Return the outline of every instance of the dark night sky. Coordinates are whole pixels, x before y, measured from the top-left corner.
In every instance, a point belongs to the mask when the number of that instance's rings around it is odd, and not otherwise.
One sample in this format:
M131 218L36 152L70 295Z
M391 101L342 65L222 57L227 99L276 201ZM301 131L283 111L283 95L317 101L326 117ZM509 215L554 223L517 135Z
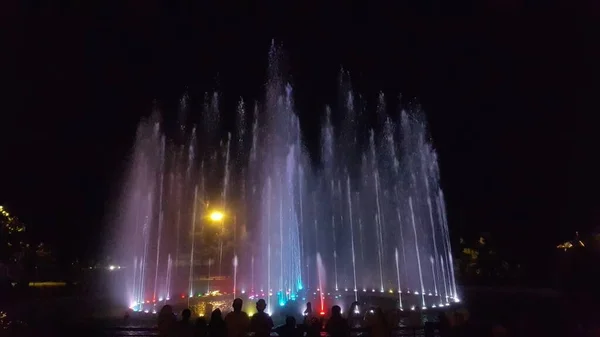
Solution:
M63 255L92 255L103 243L97 239L107 225L104 214L111 209L139 117L150 114L153 99L170 112L187 86L193 98L212 88L222 89L227 109L238 97L259 98L265 78L268 48L272 37L285 45L295 86L298 109L305 127L315 126L325 102L335 103L340 65L351 71L357 88L371 98L379 91L419 99L427 113L434 141L441 157L442 181L446 193L453 236L491 230L501 243L508 243L517 250L532 251L570 237L574 230L592 230L600 220L597 146L594 122L598 50L599 7L588 1L569 5L557 2L508 1L452 2L452 8L440 1L389 2L395 6L347 2L279 1L252 6L221 0L218 6L202 5L202 1L127 0L70 2L24 1L17 4L2 4L2 51L0 55L3 104L0 119L0 201L26 221L40 237L56 245Z

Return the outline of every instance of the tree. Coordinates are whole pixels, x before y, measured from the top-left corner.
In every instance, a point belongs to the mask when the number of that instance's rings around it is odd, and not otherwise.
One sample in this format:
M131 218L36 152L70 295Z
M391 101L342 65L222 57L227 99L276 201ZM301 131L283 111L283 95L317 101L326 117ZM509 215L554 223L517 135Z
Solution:
M50 251L47 246L42 243L36 245L32 244L28 236L25 225L15 216L10 213L4 207L0 206L0 261L8 267L10 271L11 277L30 278L36 274L36 268L42 266L46 267L52 264L54 260Z
M461 251L458 260L459 274L465 283L478 283L491 284L500 282L504 283L515 277L518 268L512 267L506 260L502 259L493 241L491 234L487 233L482 233L477 240L471 240L471 244L461 237L460 246Z

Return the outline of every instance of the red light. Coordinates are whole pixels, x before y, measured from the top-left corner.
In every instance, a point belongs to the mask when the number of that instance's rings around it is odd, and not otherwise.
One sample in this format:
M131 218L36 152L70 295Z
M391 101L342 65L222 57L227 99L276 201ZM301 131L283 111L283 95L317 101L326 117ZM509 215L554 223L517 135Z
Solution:
M185 295L181 295L181 299L184 299L185 297Z
M324 316L325 314L324 310L323 312L322 310L320 313L321 316Z
M149 302L151 301L146 301L147 304L151 303Z

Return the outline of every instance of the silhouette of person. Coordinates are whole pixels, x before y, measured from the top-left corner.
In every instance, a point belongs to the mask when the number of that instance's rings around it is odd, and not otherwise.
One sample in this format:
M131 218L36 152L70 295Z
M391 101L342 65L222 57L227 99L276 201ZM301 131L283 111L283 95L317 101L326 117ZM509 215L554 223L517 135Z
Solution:
M226 337L226 327L224 319L223 321L221 310L218 308L212 312L210 322L208 327L208 331L209 337Z
M173 331L175 327L176 323L176 319L173 313L173 308L169 305L164 305L161 309L158 318L158 324L159 336L169 336L173 335Z
M325 330L330 337L349 337L349 328L348 323L346 319L342 317L341 312L341 308L335 304L331 309L331 317L327 322Z
M303 313L304 318L303 319L303 324L306 331L310 330L311 325L313 321L316 317L314 316L311 302L307 302L305 311Z
M182 312L182 317L178 324L177 328L178 332L178 336L183 337L192 337L194 334L194 327L191 323L191 310L189 309L184 309Z
M232 304L233 311L226 315L225 320L227 331L227 337L244 337L249 328L250 324L250 319L246 312L242 311L243 301L239 298L235 298Z
M302 335L302 331L296 327L296 319L292 316L288 316L287 315L285 324L279 327L277 327L275 331L276 331L279 337L301 337Z
M208 330L207 321L204 317L200 317L196 319L196 320L194 332L194 336L197 337L206 337L208 333Z
M359 302L354 301L356 302L352 302L348 311L348 318L347 316L349 326L352 328L359 328L362 324L363 317L360 314Z
M384 315L382 309L378 307L369 311L373 313L368 316L367 324L371 331L371 337L388 337L388 326Z
M274 325L272 319L268 314L264 312L266 308L266 303L264 299L259 299L256 304L257 313L252 316L250 323L250 330L255 333L255 337L269 337L272 329Z
M314 315L311 302L307 302L306 306L306 310L304 312L304 328L306 332L306 337L319 337L320 335L322 324L319 319L316 315Z
M306 304L306 308L303 314L304 314L305 317L308 317L313 315L312 305L311 302L307 302ZM306 319L305 320L306 322Z

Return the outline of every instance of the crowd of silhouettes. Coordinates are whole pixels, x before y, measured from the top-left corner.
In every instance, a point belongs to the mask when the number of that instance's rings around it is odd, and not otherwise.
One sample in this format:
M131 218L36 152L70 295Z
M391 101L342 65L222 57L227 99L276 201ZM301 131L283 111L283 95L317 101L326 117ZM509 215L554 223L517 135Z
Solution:
M178 322L171 305L165 305L161 310L158 316L158 324L159 336L166 337L244 337L248 336L259 337L268 337L275 331L279 337L320 337L323 330L331 337L349 337L352 329L365 329L369 331L369 337L389 337L394 329L399 326L401 316L405 314L398 311L383 312L380 308L371 308L361 314L358 302L353 302L348 311L346 317L342 316L342 309L335 304L331 309L329 317L326 321L322 311L318 315L314 313L310 302L307 303L303 321L298 325L294 316L286 316L285 324L275 328L273 321L269 314L265 312L267 305L264 299L259 299L256 303L256 313L250 317L242 310L243 300L237 297L232 304L233 311L229 312L224 319L220 309L215 309L212 313L208 322L203 316L192 322L190 308L182 311L180 320ZM450 324L441 311L439 321L434 327L445 337ZM408 313L408 325L422 326L420 310L413 310ZM425 336L433 336L434 326L425 324Z
M210 322L203 317L199 317L193 324L191 320L191 313L190 309L183 310L181 314L181 320L177 321L176 317L171 306L167 305L163 306L158 316L158 326L159 336L170 337L245 337L249 332L253 333L255 337L268 337L273 329L274 325L270 316L264 312L266 308L266 302L262 299L258 300L256 304L257 313L250 318L242 309L243 303L242 299L236 298L233 302L232 306L233 310L224 318L220 309L216 309L211 313Z

